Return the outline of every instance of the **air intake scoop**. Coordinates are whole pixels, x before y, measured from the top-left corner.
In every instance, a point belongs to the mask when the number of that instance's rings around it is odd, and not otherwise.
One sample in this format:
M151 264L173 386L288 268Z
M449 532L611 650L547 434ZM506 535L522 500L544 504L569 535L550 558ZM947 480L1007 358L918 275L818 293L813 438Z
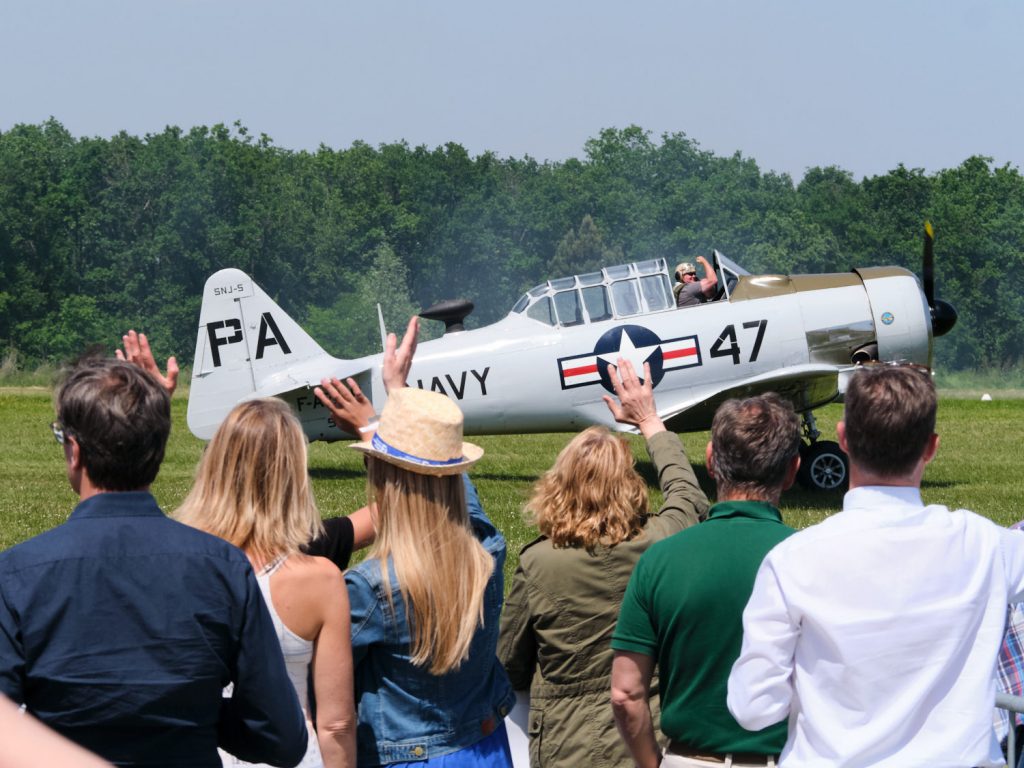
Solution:
M444 321L445 327L445 334L464 331L464 320L474 310L474 304L470 301L463 299L456 299L437 302L418 315L425 319Z

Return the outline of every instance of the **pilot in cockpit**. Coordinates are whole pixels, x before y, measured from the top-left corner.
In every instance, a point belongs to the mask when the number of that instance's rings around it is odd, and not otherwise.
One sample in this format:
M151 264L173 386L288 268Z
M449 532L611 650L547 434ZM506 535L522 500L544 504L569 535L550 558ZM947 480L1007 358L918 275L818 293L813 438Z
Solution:
M713 297L716 291L718 280L715 270L705 257L697 255L696 259L703 268L705 277L698 280L694 264L687 262L680 263L676 268L675 276L678 281L674 287L677 307L684 307L693 306L704 303Z

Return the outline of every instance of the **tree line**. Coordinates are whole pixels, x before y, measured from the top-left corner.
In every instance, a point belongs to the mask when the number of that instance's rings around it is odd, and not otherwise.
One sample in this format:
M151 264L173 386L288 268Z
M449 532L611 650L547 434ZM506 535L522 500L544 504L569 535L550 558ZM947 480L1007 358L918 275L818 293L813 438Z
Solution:
M468 298L476 304L470 327L503 317L523 291L545 280L622 262L664 257L671 263L718 249L752 272L796 273L846 271L854 267L895 264L920 272L922 225L927 218L936 225L937 293L960 310L959 326L936 344L936 364L950 370L1017 367L1024 353L1024 182L1018 169L978 155L936 174L903 167L859 181L840 167L811 168L797 184L789 175L762 171L751 157L714 155L680 132L657 137L637 126L604 130L585 143L583 157L554 162L471 154L454 142L432 149L402 142L306 152L286 150L240 125L167 129L140 138L123 132L110 138L75 138L55 119L38 125L20 124L0 134L0 350L15 351L22 361L59 361L96 342L110 347L129 326L148 331L159 354L177 353L186 362L193 355L202 286L211 273L228 266L244 269L331 353L349 358L379 349L375 303L382 302L389 327L399 328L411 312L445 298Z

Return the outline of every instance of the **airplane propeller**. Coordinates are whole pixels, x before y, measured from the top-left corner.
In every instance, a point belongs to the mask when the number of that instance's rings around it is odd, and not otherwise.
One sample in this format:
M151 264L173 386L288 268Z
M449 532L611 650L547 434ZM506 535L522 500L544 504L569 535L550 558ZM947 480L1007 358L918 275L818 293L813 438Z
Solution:
M950 331L956 324L958 317L958 313L953 305L940 299L936 299L934 293L934 233L931 222L925 221L925 232L922 277L924 293L931 312L933 336L940 336Z

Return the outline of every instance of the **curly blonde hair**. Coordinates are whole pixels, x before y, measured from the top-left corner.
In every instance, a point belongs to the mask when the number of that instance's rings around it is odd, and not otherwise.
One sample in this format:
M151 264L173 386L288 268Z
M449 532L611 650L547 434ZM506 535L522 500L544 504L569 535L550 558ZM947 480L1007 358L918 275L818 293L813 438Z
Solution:
M603 427L591 427L578 435L561 451L552 467L535 484L532 496L525 506L526 517L558 548L582 547L592 551L597 545L611 546L633 538L639 534L647 518L648 498L646 484L634 468L634 460L628 442Z

